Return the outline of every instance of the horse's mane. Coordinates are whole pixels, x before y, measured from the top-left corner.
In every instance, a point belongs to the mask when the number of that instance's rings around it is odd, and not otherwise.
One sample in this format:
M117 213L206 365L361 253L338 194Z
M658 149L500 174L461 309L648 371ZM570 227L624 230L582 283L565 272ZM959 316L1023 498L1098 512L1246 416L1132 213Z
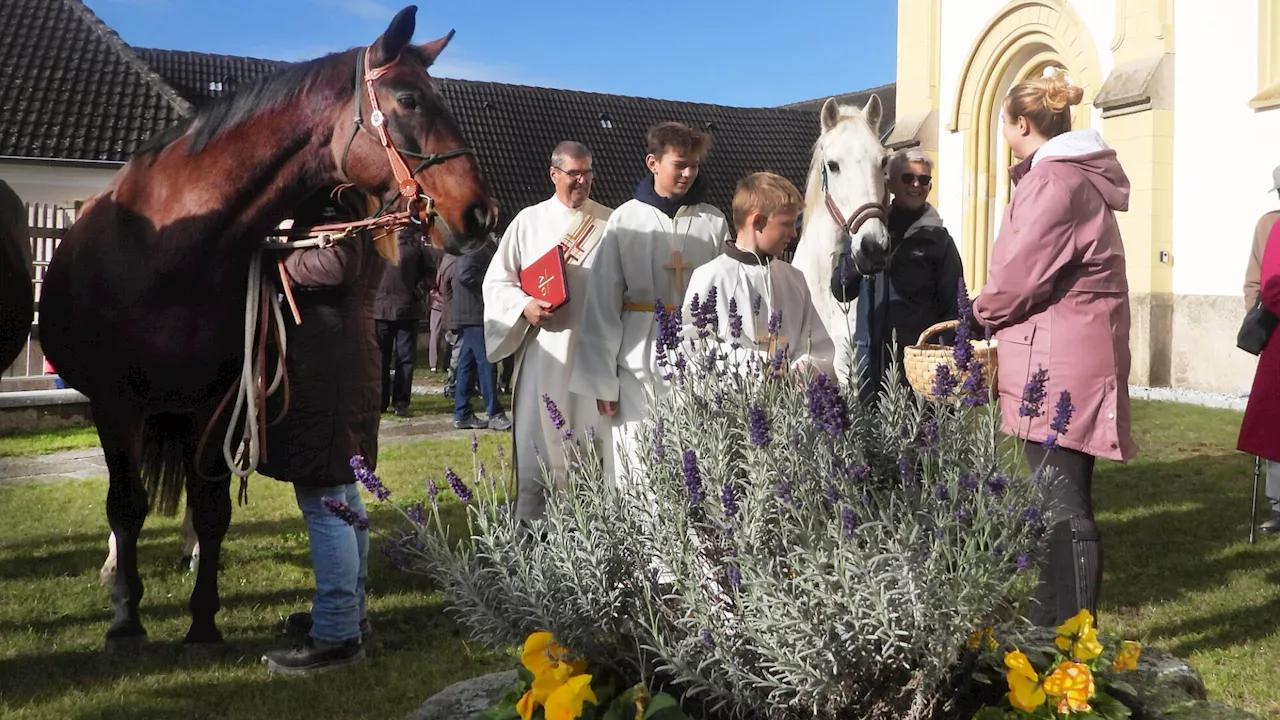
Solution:
M818 212L824 212L825 199L822 184L823 158L821 154L821 144L822 134L813 144L810 169L807 178L805 194L804 221L803 225L807 225L810 218L815 217ZM874 138L874 133L866 122L862 110L854 106L839 105L839 119L830 132L833 132L848 122L859 121L866 129L868 134Z
M354 64L349 50L306 61L290 64L275 72L252 81L231 94L212 100L200 108L197 113L148 138L138 150L135 157L142 157L158 152L184 136L191 135L186 154L192 155L200 153L215 139L261 113L275 109L318 85L333 84L344 78L342 83L351 91L354 87Z

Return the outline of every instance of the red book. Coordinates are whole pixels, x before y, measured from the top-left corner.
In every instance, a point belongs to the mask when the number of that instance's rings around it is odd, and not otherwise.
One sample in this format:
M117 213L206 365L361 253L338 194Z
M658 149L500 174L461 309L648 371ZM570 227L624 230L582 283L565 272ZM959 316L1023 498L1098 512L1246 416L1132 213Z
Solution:
M522 270L520 274L521 289L532 298L550 303L549 311L553 312L570 300L566 278L567 271L563 247L559 243L553 249Z

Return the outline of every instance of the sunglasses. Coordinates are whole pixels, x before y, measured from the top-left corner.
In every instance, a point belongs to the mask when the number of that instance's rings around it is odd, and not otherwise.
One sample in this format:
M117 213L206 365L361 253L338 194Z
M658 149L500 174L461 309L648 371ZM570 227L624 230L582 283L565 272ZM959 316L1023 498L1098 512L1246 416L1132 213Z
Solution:
M917 180L920 186L929 186L932 180L931 175L925 174L918 175L911 173L904 173L899 176L899 180L905 185L909 186L914 185Z

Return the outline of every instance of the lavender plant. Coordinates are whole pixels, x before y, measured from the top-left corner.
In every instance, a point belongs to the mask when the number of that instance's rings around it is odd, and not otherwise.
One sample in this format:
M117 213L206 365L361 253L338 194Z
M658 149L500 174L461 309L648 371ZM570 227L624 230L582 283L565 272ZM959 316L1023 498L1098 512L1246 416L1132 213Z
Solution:
M965 331L956 347L957 375L938 378L948 403L930 404L890 373L888 387L872 405L861 405L856 391L813 369L790 372L789 352L744 349L736 303L727 322L731 337L720 338L713 297L695 305L691 331L680 333L680 314L661 312L658 355L671 389L650 395L650 415L632 440L633 452L619 453L617 483L602 474L595 437L564 436L568 472L545 479L550 489L545 520L516 526L492 476L469 489L453 474L447 484L467 505L468 528L458 540L443 525L434 492L401 563L436 578L477 640L497 646L517 645L534 632L547 631L595 664L629 677L669 683L707 715L748 718L940 718L959 694L974 631L1006 621L1029 592L1028 571L1041 548L1046 526L1047 474L1022 477L997 440L998 414ZM1064 393L1052 428L1065 434L1073 407ZM1029 410L1039 414L1044 390L1028 389ZM550 419L563 424L552 398L543 398Z

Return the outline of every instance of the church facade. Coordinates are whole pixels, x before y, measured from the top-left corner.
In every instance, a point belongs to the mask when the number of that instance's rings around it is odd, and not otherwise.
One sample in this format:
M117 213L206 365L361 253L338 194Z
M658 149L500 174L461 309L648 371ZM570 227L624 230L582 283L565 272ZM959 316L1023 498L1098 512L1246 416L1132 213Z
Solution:
M1245 311L1242 288L1256 221L1261 214L1280 206L1272 187L1272 169L1280 164L1280 0L1012 0L898 0L897 124L887 144L895 148L918 146L936 159L934 202L959 243L971 291L981 290L1004 207L1012 192L1007 171L1013 160L999 130L1001 102L1012 84L1041 75L1046 66L1059 66L1085 93L1074 120L1077 128L1095 128L1116 151L1133 187L1129 211L1118 216L1125 244L1132 313L1133 385L1170 386L1233 394L1248 392L1256 359L1235 347L1235 335Z

